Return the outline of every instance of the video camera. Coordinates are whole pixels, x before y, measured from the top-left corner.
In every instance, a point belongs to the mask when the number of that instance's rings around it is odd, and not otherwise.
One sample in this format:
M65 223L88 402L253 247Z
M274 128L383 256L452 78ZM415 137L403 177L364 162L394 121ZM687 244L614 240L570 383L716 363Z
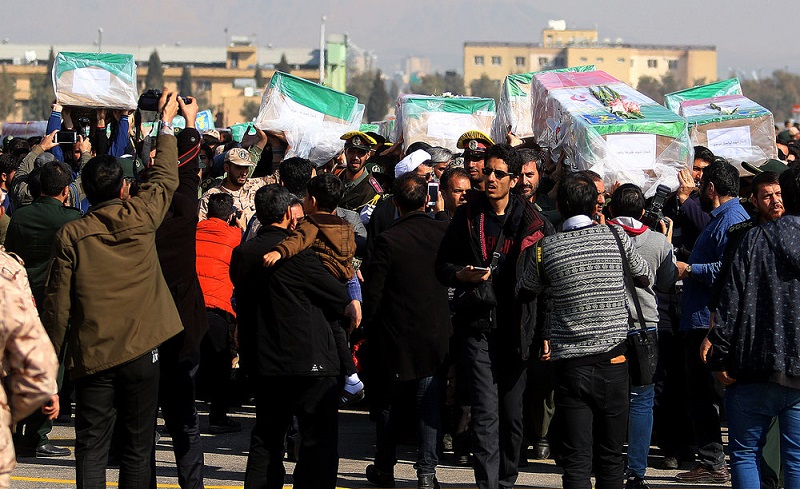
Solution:
M658 185L656 192L650 203L646 208L641 221L654 231L661 232L659 225L660 222L666 222L663 210L666 200L670 193L670 188L664 185Z
M138 103L138 109L141 111L160 112L159 102L162 95L162 91L157 89L148 89L140 95ZM189 105L190 101L187 97L181 97L184 103Z

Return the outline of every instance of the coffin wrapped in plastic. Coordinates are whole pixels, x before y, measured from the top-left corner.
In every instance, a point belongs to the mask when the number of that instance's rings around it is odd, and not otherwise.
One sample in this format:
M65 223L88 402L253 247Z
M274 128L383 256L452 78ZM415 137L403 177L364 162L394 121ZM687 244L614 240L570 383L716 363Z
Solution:
M258 116L255 124L263 130L283 133L290 148L285 157L299 156L306 158L318 165L324 164L339 153L344 147L344 141L339 138L347 132L359 130L365 106L358 103L357 97L281 72L275 72L263 96Z
M502 85L497 110L497 115L493 124L491 136L495 142L505 141L509 128L514 135L521 138L533 137L530 94L531 90L531 81L535 72L527 73L513 74L506 76ZM593 71L597 68L593 65L584 65L575 67L543 71L538 73L547 72L580 71Z
M663 184L675 191L678 187L677 172L688 164L691 152L686 120L606 73L601 71L584 72L550 72L533 74L531 95L532 127L540 144L550 147L555 161L561 161L572 171L591 170L601 175L607 187L618 181L622 183L633 183L641 187L647 197L654 195L657 186Z
M61 105L94 108L136 109L138 102L136 66L133 55L127 54L59 52L55 57L52 73L52 80L57 102Z
M743 94L740 82L737 77L708 84L697 86L674 92L664 95L664 105L675 113L679 113L681 103L688 100L694 100L724 96L729 95L741 95Z
M743 161L758 166L771 158L777 158L776 138L773 113L742 95L729 95L696 100L686 100L680 103L679 112L689 122L689 135L692 144L708 147L715 155L725 157L739 169L741 175L751 175L740 166Z
M401 134L406 148L414 142L423 141L434 146L441 146L454 151L459 151L456 146L458 138L465 132L476 129L489 135L496 111L495 99L468 97L440 97L408 94L400 96L397 101L396 114L396 131L395 142Z

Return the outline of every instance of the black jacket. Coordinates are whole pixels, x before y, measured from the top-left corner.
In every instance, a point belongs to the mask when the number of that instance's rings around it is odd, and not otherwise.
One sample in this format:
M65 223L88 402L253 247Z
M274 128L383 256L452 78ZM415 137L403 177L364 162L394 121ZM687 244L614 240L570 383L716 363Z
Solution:
M239 326L239 340L243 366L249 373L261 376L338 376L340 364L332 333L332 320L339 319L350 301L345 286L334 278L323 266L312 250L308 249L269 268L263 266L263 255L271 250L281 241L290 235L289 231L275 226L263 226L256 237L234 249L231 259L230 274L234 288Z
M381 367L378 371L391 380L405 381L431 376L440 368L447 352L451 328L449 315L447 288L437 281L434 274L434 259L448 224L437 221L422 212L413 212L401 217L375 239L372 258L364 268L364 324L370 347Z
M179 185L173 196L172 201L163 221L156 232L156 246L163 275L169 288L182 321L184 330L163 344L160 349L164 361L188 361L194 364L200 363L200 344L208 329L208 325L203 294L196 271L196 234L199 178L197 174L198 164L195 149L199 149L200 137L196 129L186 128L177 137L179 158L183 163L179 168ZM193 154L193 158L186 157Z
M800 216L786 215L780 219L750 229L740 244L732 261L729 276L723 277L724 283L716 312L715 325L708 335L713 347L709 363L712 370L726 371L739 382L775 382L794 388L800 388L800 352L798 348L800 337L800 324L797 319L800 314Z
M540 239L555 232L551 224L539 215L530 203L515 195L511 195L505 214L506 218L504 226L506 239L511 241L512 245L491 277L498 303L496 324L489 324L489 318L466 316L456 310L452 320L455 329L487 330L496 327L501 338L518 357L524 360L528 358L539 310L536 297L515 297L515 284L521 265L534 258L535 245ZM486 250L481 238L486 214L492 212L485 194L471 194L468 202L458 208L448 228L436 258L436 276L443 284L455 288L456 298L468 285L456 280L456 273L467 265L488 266L492 250Z

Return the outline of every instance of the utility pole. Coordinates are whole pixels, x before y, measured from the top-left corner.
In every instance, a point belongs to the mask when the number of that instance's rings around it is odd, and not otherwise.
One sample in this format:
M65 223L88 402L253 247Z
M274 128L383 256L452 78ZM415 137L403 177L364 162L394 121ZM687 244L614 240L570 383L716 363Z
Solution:
M325 23L327 18L324 14L321 19L320 43L319 60L320 65L319 68L319 82L322 86L324 84L325 74Z

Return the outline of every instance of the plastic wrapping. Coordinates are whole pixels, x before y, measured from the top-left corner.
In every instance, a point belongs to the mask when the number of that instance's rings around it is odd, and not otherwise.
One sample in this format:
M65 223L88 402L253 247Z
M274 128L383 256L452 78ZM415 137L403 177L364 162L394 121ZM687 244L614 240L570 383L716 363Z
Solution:
M290 148L285 157L299 156L306 158L319 165L326 163L344 148L344 141L339 138L348 131L358 131L364 111L364 105L359 103L355 97L282 72L275 72L263 96L258 116L255 123L260 129L284 133Z
M378 133L389 141L393 141L395 137L396 118L392 116L385 120L377 122L379 129Z
M506 140L509 125L512 133L521 138L533 137L530 94L531 90L531 82L535 72L525 73L508 75L505 79L501 88L496 117L492 127L491 136L495 142L501 142ZM584 65L575 67L541 71L536 73L569 71L574 72L595 71L595 65Z
M664 105L675 113L679 113L681 102L688 100L694 100L731 95L741 95L743 94L740 82L738 78L733 78L686 89L664 95Z
M434 146L446 147L452 151L459 151L456 146L458 138L465 132L476 129L489 135L496 112L494 99L467 97L441 97L418 95L403 95L397 99L396 116L396 135L394 141L402 134L405 147L417 141L423 141Z
M571 171L592 170L601 175L607 188L616 182L633 183L641 187L647 197L654 195L657 185L664 184L674 191L678 188L678 171L687 166L691 152L686 120L602 71L585 72L548 72L535 74L532 80L531 100L533 129L541 144L550 147L555 160L562 160ZM598 97L608 100L603 103Z
M768 159L777 157L776 139L773 113L742 95L728 95L717 97L683 101L679 108L679 114L687 119L689 126L689 134L692 145L706 146L716 155L725 157L740 170L740 175L751 175L740 165L743 161L758 166Z
M133 55L127 54L59 52L55 57L52 73L52 81L57 101L60 105L93 108L136 109L138 102L136 67Z

